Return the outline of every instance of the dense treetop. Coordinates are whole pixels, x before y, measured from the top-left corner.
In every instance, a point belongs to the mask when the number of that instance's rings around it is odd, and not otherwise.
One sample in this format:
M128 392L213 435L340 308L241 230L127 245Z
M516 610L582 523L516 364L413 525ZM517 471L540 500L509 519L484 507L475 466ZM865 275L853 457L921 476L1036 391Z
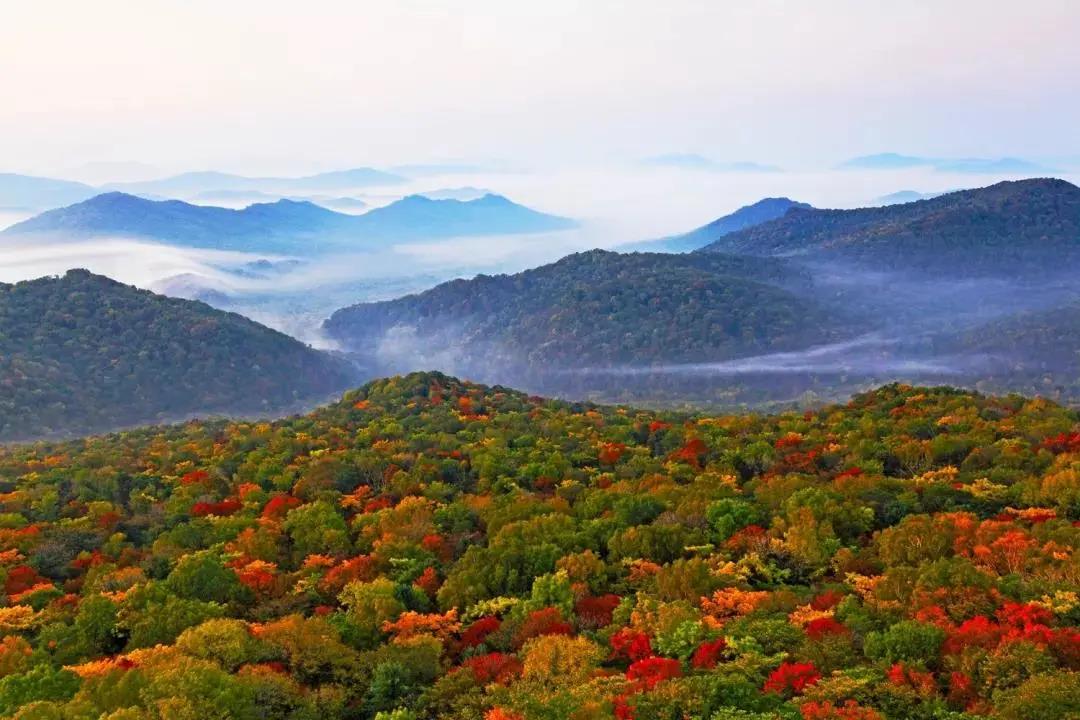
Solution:
M777 415L691 416L550 401L431 373L375 381L311 415L273 422L200 422L0 450L0 586L0 715L49 719L339 718L499 720L580 718L849 719L1072 718L1080 709L1080 416L1048 401L892 385L821 410Z
M0 439L18 439L96 431L134 424L179 419L194 413L239 412L279 412L322 400L350 385L354 376L349 365L236 314L221 312L201 303L162 297L78 269L65 275L0 286Z

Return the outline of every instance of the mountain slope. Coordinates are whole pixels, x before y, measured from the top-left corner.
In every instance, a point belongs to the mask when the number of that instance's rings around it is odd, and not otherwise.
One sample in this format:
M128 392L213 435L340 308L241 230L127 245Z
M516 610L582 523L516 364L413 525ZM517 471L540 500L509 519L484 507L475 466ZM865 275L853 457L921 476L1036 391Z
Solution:
M950 193L931 199L898 205L850 210L795 209L781 218L725 236L699 252L745 253L764 256L798 256L812 260L849 260L879 268L962 275L1056 271L1080 257L1080 189L1064 180L1039 179L1000 183L984 188Z
M900 170L924 167L940 172L980 174L1027 174L1052 172L1051 169L1034 162L1019 158L1004 157L998 158L936 158L900 155L896 153L882 153L852 158L841 164L838 168L848 170Z
M109 184L106 189L135 194L147 194L176 197L184 197L205 191L241 190L276 192L347 190L362 187L395 184L406 180L402 176L370 168L355 168L300 177L250 177L214 171L204 171L190 172L154 180Z
M139 237L195 247L291 253L317 251L328 246L357 249L374 242L412 240L474 234L503 234L565 229L574 225L572 220L540 213L493 194L472 201L434 200L414 195L359 216L334 212L309 202L285 200L251 205L240 210L197 205L175 200L156 201L113 191L72 206L46 212L10 227L2 233L4 237L38 235L69 239L103 236Z
M646 252L687 252L699 249L731 233L782 217L792 208L811 209L810 205L783 197L765 198L750 205L744 206L733 212L685 234L627 245L625 249Z
M714 361L754 353L795 348L837 337L836 328L823 310L780 286L798 287L806 280L780 263L751 258L709 255L623 254L597 250L568 256L558 262L514 275L483 276L445 283L425 292L390 301L360 304L336 312L325 324L326 331L348 349L364 354L380 371L425 365L463 369L483 377L509 378L594 365L599 366Z
M420 195L411 195L389 205L374 209L352 220L352 226L365 237L405 240L452 236L526 233L565 230L578 226L573 220L539 212L513 202L502 196L490 193L474 200L433 199Z
M161 297L79 269L62 276L0 286L0 440L89 432L206 413L269 413L290 410L341 390L354 380L353 369L346 363L235 314L219 312L201 303Z
M0 173L0 208L40 210L64 206L83 201L98 193L93 187L77 182L9 173Z
M1080 423L1076 412L1044 400L986 396L944 388L891 385L824 408L778 414L695 415L554 401L430 372L373 381L309 415L270 422L194 422L62 443L0 448L3 656L0 713L13 719L217 720L1075 720L1080 704L1078 583Z
M1056 308L1023 312L997 319L967 331L946 335L937 339L933 347L939 352L976 356L985 359L979 373L969 379L981 388L1046 395L1074 403L1080 395L1080 302L1073 302Z

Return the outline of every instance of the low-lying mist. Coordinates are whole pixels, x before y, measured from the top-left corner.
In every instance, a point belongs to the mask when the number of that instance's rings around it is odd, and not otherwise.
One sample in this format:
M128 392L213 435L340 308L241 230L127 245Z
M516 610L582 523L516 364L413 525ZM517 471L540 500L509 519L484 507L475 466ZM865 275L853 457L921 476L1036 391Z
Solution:
M26 244L0 241L0 282L14 282L82 267L126 283L234 311L321 348L337 347L322 331L322 322L336 310L355 303L395 298L453 278L522 271L587 248L608 248L687 231L767 196L785 196L821 207L853 207L875 204L878 197L900 190L934 192L989 184L1001 178L918 169L897 171L717 172L612 165L600 167L426 177L382 195L341 192L379 206L403 194L466 186L489 188L529 207L583 220L580 229L532 235L466 237L426 242L389 243L379 251L298 257L194 249L124 238ZM1069 273L1049 273L1040 279L917 277L882 269L820 263L805 266L814 278L814 299L842 314L861 318L844 342L764 355L718 358L716 362L579 368L538 367L510 349L472 339L466 327L450 327L436 337L424 336L406 325L370 341L372 374L418 369L440 369L480 380L573 397L716 403L798 398L864 382L903 380L970 384L1023 360L1016 352L970 352L949 339L1020 312L1044 310L1080 300L1080 284ZM0 226L26 217L25 212L0 213Z
M720 358L716 362L628 364L559 367L533 359L521 350L492 340L467 318L424 335L414 326L402 323L369 342L374 351L364 359L375 375L434 368L477 381L510 385L538 393L580 399L655 405L735 406L837 400L859 391L890 382L955 385L996 391L1015 390L1080 400L1080 390L1046 380L1056 375L1080 378L1080 359L1061 352L1052 359L1040 348L1034 358L1025 346L994 341L1000 323L1031 316L1034 323L1047 309L1076 306L1080 319L1080 280L1065 272L1038 280L992 277L955 280L838 267L807 266L815 279L806 296L852 319L847 339L788 351Z

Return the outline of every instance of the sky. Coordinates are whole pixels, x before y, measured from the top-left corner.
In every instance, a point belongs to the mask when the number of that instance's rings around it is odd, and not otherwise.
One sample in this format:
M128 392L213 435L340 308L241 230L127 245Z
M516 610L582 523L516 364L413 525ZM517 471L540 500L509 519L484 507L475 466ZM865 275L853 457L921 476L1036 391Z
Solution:
M211 168L252 173L304 173L350 166L449 161L492 163L511 168L616 164L662 153L698 152L720 161L756 161L794 169L831 166L850 156L885 151L941 156L1080 157L1080 42L1080 3L1067 0L819 0L812 2L696 0L379 1L171 0L6 0L0 31L0 154L5 171L74 176L87 163L147 163L146 173Z

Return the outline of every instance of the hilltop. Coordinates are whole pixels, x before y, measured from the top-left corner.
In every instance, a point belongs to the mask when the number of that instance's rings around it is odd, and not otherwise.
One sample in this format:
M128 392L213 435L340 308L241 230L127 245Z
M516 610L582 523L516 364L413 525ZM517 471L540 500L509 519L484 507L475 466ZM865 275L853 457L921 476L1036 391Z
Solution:
M484 276L445 283L425 292L389 301L360 304L337 311L325 324L326 331L347 349L370 356L380 369L412 369L431 362L469 369L485 378L521 372L548 372L593 365L648 365L657 363L710 361L757 353L795 348L840 335L823 309L794 293L808 283L804 276L776 260L716 255L624 254L597 250L571 255L555 263L512 275Z
M195 247L289 253L314 252L326 249L366 249L377 243L468 235L523 233L566 229L576 225L570 220L537 212L497 195L488 195L471 201L435 200L413 195L360 215L339 213L305 201L281 200L235 209L190 204L179 200L152 200L112 191L71 206L52 210L9 227L0 237L41 237L73 239L107 236L137 237Z
M867 267L934 274L969 275L1036 273L1059 269L1080 259L1080 189L1062 179L1036 179L1000 183L984 188L949 193L933 198L904 204L849 210L794 209L780 218L726 236L703 248L700 252L744 253L762 256L790 256L811 261L852 261Z
M738 209L705 225L683 234L660 239L629 244L620 248L633 251L652 252L687 252L699 249L731 233L782 217L793 208L811 209L811 205L782 197L763 199Z
M233 413L271 414L298 410L341 390L356 379L351 365L308 347L291 338L234 314L217 311L202 303L161 297L79 269L60 276L0 286L0 423L0 440L77 434L198 415Z

